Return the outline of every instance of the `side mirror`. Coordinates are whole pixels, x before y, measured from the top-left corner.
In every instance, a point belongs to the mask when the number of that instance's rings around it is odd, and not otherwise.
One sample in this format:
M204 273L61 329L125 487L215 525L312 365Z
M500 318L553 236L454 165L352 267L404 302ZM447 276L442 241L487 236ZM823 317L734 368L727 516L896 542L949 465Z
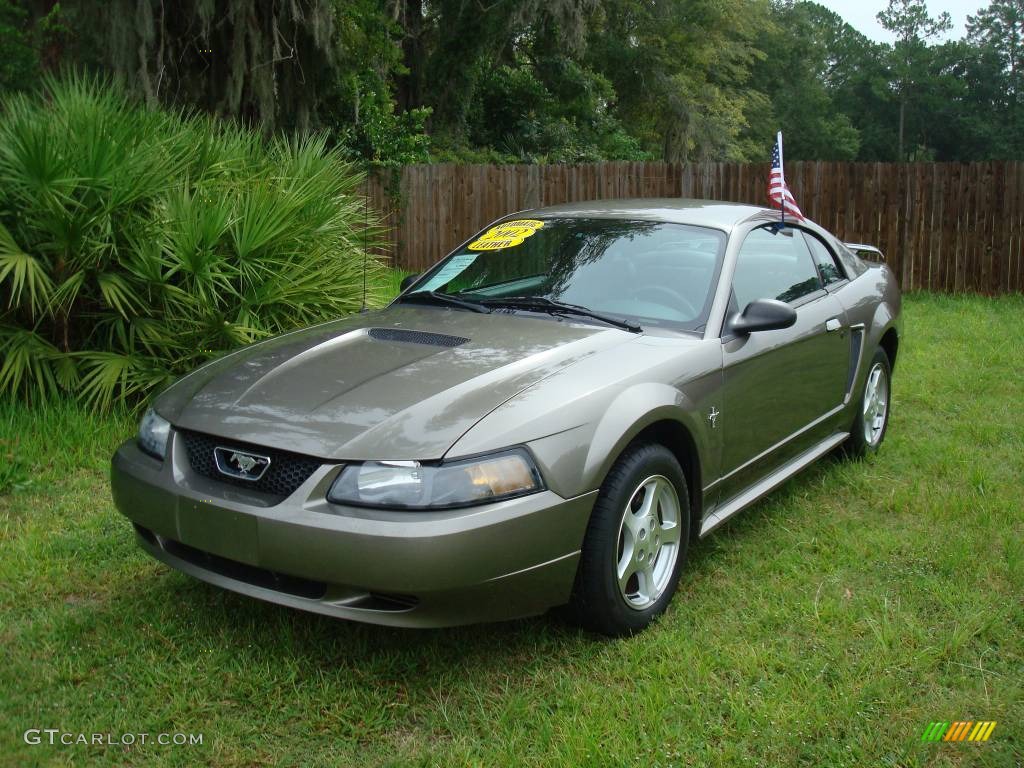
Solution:
M729 328L733 333L746 335L753 332L788 328L795 324L797 317L796 309L785 303L774 299L761 299L749 303L745 309L731 318Z
M411 285L420 277L420 273L414 273L406 276L401 280L400 285L400 291L404 292Z

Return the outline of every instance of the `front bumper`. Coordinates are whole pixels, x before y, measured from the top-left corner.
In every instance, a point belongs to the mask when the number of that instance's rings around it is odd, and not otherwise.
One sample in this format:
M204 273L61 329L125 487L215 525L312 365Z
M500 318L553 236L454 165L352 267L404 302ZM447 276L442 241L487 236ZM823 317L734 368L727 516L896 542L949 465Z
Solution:
M348 619L404 627L439 627L536 615L569 599L583 537L596 492L567 500L550 491L469 509L428 512L373 510L327 504L325 497L340 465L322 465L288 498L278 503L259 493L206 478L191 471L181 436L172 432L167 459L161 462L140 451L133 440L124 443L113 456L111 481L115 506L134 523L140 545L153 556L186 573L219 586L279 604Z

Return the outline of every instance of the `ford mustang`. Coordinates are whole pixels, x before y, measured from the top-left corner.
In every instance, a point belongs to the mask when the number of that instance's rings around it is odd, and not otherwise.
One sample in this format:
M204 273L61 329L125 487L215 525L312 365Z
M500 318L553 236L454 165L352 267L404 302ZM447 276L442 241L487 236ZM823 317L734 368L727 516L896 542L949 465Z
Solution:
M410 276L391 306L293 332L226 354L182 378L154 400L139 429L112 457L112 488L116 505L132 522L141 547L183 573L264 600L348 619L410 627L441 626L535 615L559 605L585 627L610 635L634 634L667 609L691 544L819 458L838 449L857 457L879 450L890 416L890 383L901 339L900 296L895 276L884 263L867 263L834 236L809 221L780 221L778 212L740 204L665 199L582 202L519 213L493 223L421 275Z

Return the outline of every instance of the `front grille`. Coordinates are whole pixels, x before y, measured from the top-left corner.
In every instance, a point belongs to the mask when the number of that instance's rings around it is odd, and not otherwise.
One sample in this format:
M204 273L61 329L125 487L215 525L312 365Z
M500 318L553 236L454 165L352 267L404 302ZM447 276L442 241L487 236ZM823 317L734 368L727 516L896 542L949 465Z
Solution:
M283 498L290 495L322 465L322 461L312 457L212 436L187 430L181 430L190 465L197 474L222 482L257 490ZM269 457L271 462L260 480L252 481L232 477L219 472L214 457L214 450L218 445Z

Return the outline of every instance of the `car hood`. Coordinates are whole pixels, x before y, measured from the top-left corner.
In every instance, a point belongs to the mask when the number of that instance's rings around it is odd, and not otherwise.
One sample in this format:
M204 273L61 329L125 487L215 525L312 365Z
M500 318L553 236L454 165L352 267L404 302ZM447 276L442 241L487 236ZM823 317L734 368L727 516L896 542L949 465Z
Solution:
M571 321L502 312L483 314L445 308L397 305L382 311L359 315L285 335L243 349L205 365L177 382L157 399L153 407L174 426L250 443L331 459L438 459L481 418L510 398L565 367L637 338L629 332Z

